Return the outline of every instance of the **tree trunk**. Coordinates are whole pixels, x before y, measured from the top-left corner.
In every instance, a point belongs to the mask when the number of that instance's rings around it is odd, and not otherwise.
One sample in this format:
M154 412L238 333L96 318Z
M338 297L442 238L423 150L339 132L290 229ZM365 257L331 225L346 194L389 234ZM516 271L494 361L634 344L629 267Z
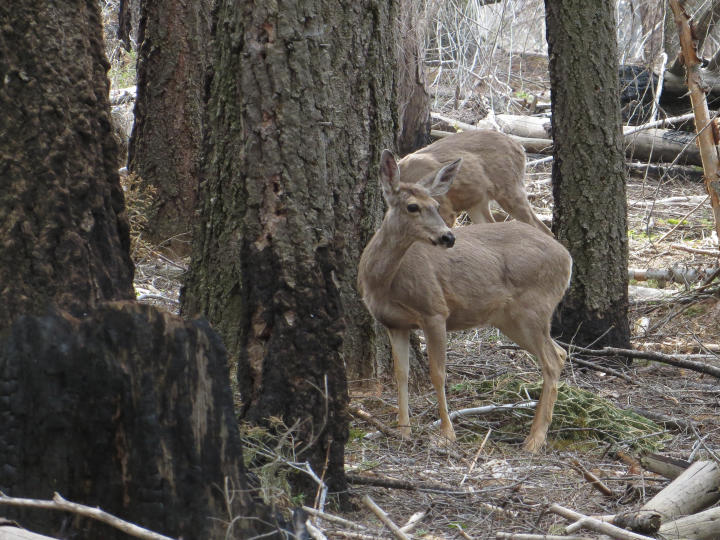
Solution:
M418 9L418 3L413 0L401 0L397 42L399 59L397 76L398 84L399 131L396 138L397 153L402 157L427 145L430 141L430 98L427 88L424 67L424 33L427 22L422 11Z
M0 141L3 192L0 208L0 330L8 326L18 313L41 313L51 301L79 316L104 300L132 298L133 266L129 256L129 228L117 171L117 146L112 136L108 98L107 62L103 49L99 14L94 2L77 0L50 5L36 2L3 3L0 9L0 50L4 51L0 69L0 109L3 113ZM77 38L61 40L57 33L61 30Z
M68 499L104 509L124 519L173 537L196 538L222 538L232 517L257 515L261 508L254 506L242 476L242 455L233 406L224 346L206 323L188 322L145 305L130 302L104 304L80 319L58 311L40 317L20 316L0 344L0 377L3 381L0 404L3 429L0 438L0 490L10 495L49 499L56 490ZM44 534L83 538L126 539L126 534L91 520L43 510L3 507L2 514ZM258 532L250 520L238 520L230 538L247 538ZM229 517L223 487L226 478L235 498L234 515Z
M343 451L347 435L347 394L345 369L371 376L377 345L374 325L355 290L358 257L378 223L380 205L377 166L381 148L392 146L395 129L393 114L394 21L398 14L395 2L381 2L362 8L356 3L293 2L280 10L275 4L226 1L218 3L215 22L217 51L208 107L208 149L199 232L194 241L192 267L183 295L184 313L205 313L225 338L231 354L238 357L238 381L243 401L242 418L259 424L277 416L294 429L298 460L308 460L317 475L323 474L332 491L344 491ZM303 476L295 485L313 497L318 486Z
M228 478L237 507L232 517L248 516L235 523L232 536L241 539L266 532L272 522L264 507L252 504L242 474L242 458L223 346L204 323L190 323L131 302L106 303L107 299L133 299L128 228L117 170L117 147L111 134L105 59L98 3L94 0L71 0L48 3L26 0L0 3L0 105L4 115L0 132L3 190L0 200L0 403L0 489L12 497L50 498L54 490L79 503L102 506L105 511L184 538L217 538L224 528L208 517L229 518L223 494L217 491ZM63 531L63 537L120 539L120 535L102 526L62 514L17 509L12 515L45 531Z
M153 206L146 229L149 240L182 255L189 254L192 223L197 204L198 181L202 159L203 109L205 82L209 60L210 11L213 0L203 0L196 2L184 2L177 0L143 0L139 32L140 45L137 68L137 93L135 105L135 122L129 145L128 169L141 177L141 185L152 187L156 192Z
M561 330L564 339L581 345L629 347L627 274L628 248L626 221L625 172L619 100L617 51L615 37L614 2L607 0L591 3L580 0L545 1L552 98L552 129L554 137L553 186L554 205L553 233L569 250L575 262L570 290L556 312L555 331Z

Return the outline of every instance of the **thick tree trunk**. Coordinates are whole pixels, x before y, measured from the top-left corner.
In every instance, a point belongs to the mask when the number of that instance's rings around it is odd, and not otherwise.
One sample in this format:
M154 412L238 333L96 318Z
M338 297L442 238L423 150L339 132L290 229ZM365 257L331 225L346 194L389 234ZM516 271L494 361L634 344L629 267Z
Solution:
M124 519L173 537L196 538L222 538L232 517L257 513L241 476L242 460L224 347L215 333L204 323L184 321L150 307L128 302L104 304L81 319L57 311L41 317L20 316L0 344L0 378L3 382L0 400L0 417L4 422L0 441L0 490L10 495L48 499L56 490L68 499L99 507ZM2 513L43 534L124 540L126 535L97 522L49 511L2 507ZM239 520L231 538L247 538L257 532L251 522ZM225 478L235 493L234 516L228 516L223 488Z
M117 146L112 136L108 100L107 62L103 50L99 14L94 2L77 0L50 5L41 2L1 3L0 8L0 48L3 52L0 66L0 108L3 112L0 133L0 154L2 158L2 193L0 208L0 330L9 325L17 313L43 312L50 301L79 315L104 300L132 298L133 267L129 255L129 232L117 170ZM59 33L73 35L74 39L61 39Z
M48 3L24 0L0 4L0 106L3 112L0 141L3 192L0 198L0 443L0 489L13 497L51 498L53 491L169 534L191 538L218 538L224 527L209 517L229 518L223 494L217 491L229 479L237 506L232 517L248 516L236 522L232 537L245 538L266 532L273 520L249 500L243 479L240 446L223 346L204 323L188 323L131 302L109 303L105 300L133 298L128 229L117 171L117 147L111 134L106 69L98 4L95 0L70 0ZM11 514L29 526L80 538L120 538L119 533L60 513L17 510Z
M401 157L429 144L430 124L430 98L427 88L424 67L424 33L427 22L423 13L415 0L401 0L398 27L398 91L399 129L396 139L396 151Z
M140 44L137 71L137 93L135 105L135 122L129 145L128 169L141 177L143 185L152 187L156 191L155 202L146 229L147 238L180 255L189 254L192 224L197 204L198 182L202 158L203 116L205 81L210 55L210 11L213 0L186 2L175 0L143 0L139 32Z
M614 3L608 0L591 3L580 0L545 1L552 95L552 129L554 137L553 186L554 205L553 232L572 254L574 262L573 276L569 291L558 309L555 330L562 330L563 338L581 345L629 347L627 275L628 246L626 223L625 172L619 100L617 52L615 38Z
M355 291L357 260L379 219L380 198L377 179L377 161L382 148L391 147L396 127L393 116L393 71L395 47L392 25L398 12L394 2L363 7L353 2L291 2L281 10L274 4L226 1L218 3L215 22L217 51L208 112L208 153L200 225L194 243L192 268L183 296L184 313L205 313L222 334L231 353L239 358L238 376L244 419L265 424L273 415L294 428L298 460L308 460L318 476L324 472L331 490L344 491L343 451L347 433L345 365L371 375L377 346L374 324ZM296 486L313 497L317 486L304 476Z

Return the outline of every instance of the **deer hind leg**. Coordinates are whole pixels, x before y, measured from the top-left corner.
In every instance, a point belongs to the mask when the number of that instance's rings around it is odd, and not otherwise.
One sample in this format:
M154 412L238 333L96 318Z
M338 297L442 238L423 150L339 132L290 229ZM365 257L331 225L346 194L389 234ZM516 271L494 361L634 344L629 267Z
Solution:
M511 216L517 220L524 222L554 237L550 230L537 216L532 209L527 199L526 193L524 191L521 193L509 195L497 198L497 203Z
M440 422L441 435L450 441L456 441L454 429L448 413L447 401L445 392L447 336L446 329L446 319L441 316L435 316L422 327L426 338L430 375L437 397Z
M474 224L491 223L495 222L490 210L490 199L484 199L473 206L467 209L467 212Z
M543 377L543 386L529 434L524 442L525 450L535 453L544 445L548 429L552 419L553 408L557 398L557 384L562 370L566 355L565 351L561 348L550 338L548 329L532 331L533 324L524 325L527 321L518 316L512 328L502 328L501 330L519 345L538 358L540 363Z
M398 428L401 434L405 438L410 438L411 433L409 417L408 390L409 364L409 330L388 329L389 336L392 349L394 372L398 394Z

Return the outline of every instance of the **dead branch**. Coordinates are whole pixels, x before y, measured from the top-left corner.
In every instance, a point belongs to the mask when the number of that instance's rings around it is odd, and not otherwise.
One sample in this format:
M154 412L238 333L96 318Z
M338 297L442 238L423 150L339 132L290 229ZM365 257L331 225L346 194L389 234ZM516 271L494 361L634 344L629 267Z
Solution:
M366 494L362 499L363 504L367 507L388 527L395 537L401 540L411 540L389 517L385 511L381 508Z
M656 454L647 454L639 457L639 462L643 468L649 471L663 476L668 479L673 480L679 476L690 466L689 462L682 460L667 457Z
M697 53L697 41L694 36L689 22L690 18L677 0L668 0L677 26L686 73L686 79L693 111L695 116L695 125L698 136L697 141L699 147L705 178L706 189L711 199L711 204L715 220L715 231L720 238L720 178L718 172L720 168L720 160L717 147L719 137L717 124L714 119L711 120L707 103L706 94L709 89L703 79L700 60Z
M525 534L521 533L516 533L496 532L496 539L519 540L592 540L592 538L583 536L571 536L565 535L561 536L557 535Z
M673 249L684 251L692 253L709 255L714 256L720 256L720 251L717 250L703 249L689 247L681 244L672 244L669 246Z
M394 489L399 489L411 491L418 491L439 492L448 494L463 495L468 495L474 491L470 488L465 488L461 490L450 488L444 484L424 482L420 482L416 483L384 477L374 476L366 476L349 473L346 476L348 482L355 485L366 485Z
M659 528L660 537L666 540L678 540L682 539L705 540L712 540L720 537L720 507L716 507L702 512L680 518L676 520L665 523Z
M684 432L690 430L692 426L692 423L684 420L672 417L653 411L637 407L634 407L626 409L664 426L667 429Z
M652 268L644 269L628 268L628 278L640 281L645 281L653 279L662 282L673 282L688 285L705 279L710 276L714 275L720 268L716 267L701 269L682 264L676 264L667 268Z
M132 523L123 520L98 508L93 508L77 503L65 500L61 495L55 492L52 501L35 499L17 498L8 496L0 491L0 504L15 506L29 507L70 512L102 522L135 537L150 540L174 540L171 538L148 530Z
M335 523L351 528L362 530L368 530L365 526L345 519L341 517L331 514L306 506L302 506L302 509L311 515L320 519Z
M625 349L610 347L605 347L601 350L591 349L587 349L576 345L572 345L572 350L592 355L604 357L610 356L648 359L678 367L707 374L720 379L720 368L710 365L680 358L676 356L650 351L641 351L630 349Z
M615 515L612 520L613 525L639 533L646 534L655 534L659 529L661 525L661 514L651 511L645 512L626 512Z
M643 506L639 512L650 511L661 513L663 523L685 515L692 514L709 506L720 500L720 493L717 488L720 483L720 465L712 461L699 461L694 463L684 471L666 487Z
M449 415L451 420L455 420L457 418L467 416L474 416L481 415L503 410L526 409L534 409L537 405L537 401L531 401L529 402L524 402L511 404L491 405L457 410L450 413ZM440 425L440 420L432 422L431 426L436 427Z
M571 463L582 475L587 482L594 488L607 497L611 497L615 498L617 495L595 475L584 467L576 458L571 459Z
M374 426L377 430L390 437L402 439L402 434L397 430L381 422L366 411L358 407L348 406L348 412L354 417L364 421Z
M579 526L622 540L655 540L650 537L631 532L595 518L584 515L556 504L551 504L548 510L561 516L580 524ZM577 525L572 528L576 529Z
M407 533L411 532L428 514L431 508L429 507L424 510L414 513L408 520L400 529L402 532Z

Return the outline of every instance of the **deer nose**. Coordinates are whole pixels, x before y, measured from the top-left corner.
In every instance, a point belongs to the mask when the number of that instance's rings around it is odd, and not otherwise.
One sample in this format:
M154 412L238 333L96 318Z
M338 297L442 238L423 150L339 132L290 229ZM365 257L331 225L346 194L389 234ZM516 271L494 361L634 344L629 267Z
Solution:
M443 234L440 238L440 244L445 246L449 248L454 246L455 241L455 237L453 233L449 231L447 233Z

